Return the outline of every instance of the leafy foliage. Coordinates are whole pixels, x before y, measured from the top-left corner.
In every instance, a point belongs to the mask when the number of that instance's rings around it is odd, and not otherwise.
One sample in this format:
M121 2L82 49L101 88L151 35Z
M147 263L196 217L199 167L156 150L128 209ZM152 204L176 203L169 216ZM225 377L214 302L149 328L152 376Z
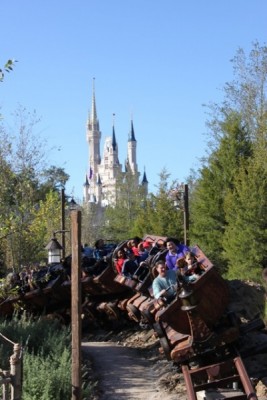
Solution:
M227 211L226 218L228 223L223 241L225 250L225 254L229 262L229 271L228 276L230 279L235 278L252 279L255 281L261 281L262 269L267 267L266 247L267 239L267 175L266 170L262 168L261 164L255 163L253 158L246 168L241 168L235 182L235 190L227 197Z
M13 59L9 59L5 64L3 68L0 68L0 82L3 82L5 73L6 72L8 73L12 71L14 66L17 61Z
M160 173L160 181L157 193L146 196L141 187L139 191L133 190L134 186L129 179L125 182L121 182L118 187L116 207L107 207L105 215L106 224L103 230L104 237L111 237L117 241L124 240L129 237L138 236L142 237L147 233L151 233L162 236L175 236L181 239L183 228L183 212L175 208L173 200L170 196L171 185L168 183L169 175L165 169Z
M40 261L44 256L44 247L54 230L60 229L59 219L61 215L59 205L57 183L65 183L68 178L63 169L52 166L47 169L46 162L45 144L34 132L39 121L35 112L30 113L20 106L15 113L14 133L9 131L3 124L0 128L0 182L1 186L0 199L0 261L3 270L5 266L13 267L16 271L22 265ZM48 194L54 190L54 196Z
M198 243L219 268L230 277L243 277L257 279L261 277L260 269L266 265L266 207L265 200L267 196L266 177L266 147L267 101L266 97L267 59L267 46L262 47L256 42L247 58L242 49L238 49L237 54L233 59L235 80L225 85L225 99L221 105L215 104L211 106L212 117L208 124L210 131L209 154L207 158L203 160L203 164L191 195L191 238Z
M14 343L20 343L23 348L23 400L51 400L64 400L71 397L71 333L69 327L62 326L56 319L50 319L43 317L37 319L29 318L25 315L18 317L14 315L10 321L4 320L0 322L0 333L6 337ZM8 370L9 366L8 360L13 352L12 344L8 343L1 343L0 349L1 368ZM91 387L84 383L83 394L90 397ZM86 362L82 367L82 374L86 376Z

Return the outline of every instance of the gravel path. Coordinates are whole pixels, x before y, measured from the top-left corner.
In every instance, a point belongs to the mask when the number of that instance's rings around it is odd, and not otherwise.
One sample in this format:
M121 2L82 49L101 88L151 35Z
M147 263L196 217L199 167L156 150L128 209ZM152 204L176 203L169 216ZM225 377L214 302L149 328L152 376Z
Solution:
M153 363L153 360L144 358L139 349L133 348L125 347L113 342L84 342L82 345L82 351L88 355L92 361L93 365L94 374L98 377L100 390L98 400L153 400L158 400L162 399L167 400L187 400L186 394L169 393L164 390L164 385L160 385L163 373L159 371L158 363Z

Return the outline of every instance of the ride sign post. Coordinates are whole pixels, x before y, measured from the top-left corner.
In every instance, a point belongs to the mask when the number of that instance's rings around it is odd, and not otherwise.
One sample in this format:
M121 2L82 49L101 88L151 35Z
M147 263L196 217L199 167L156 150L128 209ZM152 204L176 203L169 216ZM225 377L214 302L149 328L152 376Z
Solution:
M72 395L71 400L81 400L82 396L81 395L81 380L82 382L81 373L81 211L73 210L71 213L71 227L72 249L71 278L71 321L72 343Z

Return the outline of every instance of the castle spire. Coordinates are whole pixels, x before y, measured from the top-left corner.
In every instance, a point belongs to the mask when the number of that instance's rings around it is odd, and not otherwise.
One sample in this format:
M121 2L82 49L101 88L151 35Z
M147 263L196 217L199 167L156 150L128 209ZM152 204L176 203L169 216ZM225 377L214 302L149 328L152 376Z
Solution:
M117 149L117 145L115 133L115 114L113 114L113 122L112 137L112 147L114 151Z
M93 87L92 102L91 109L90 120L93 125L95 123L98 122L97 117L96 105L95 94L95 78L93 78Z
M133 174L137 174L138 170L138 168L136 158L137 141L136 141L134 132L133 119L131 119L131 124L130 131L128 137L128 142L127 157L130 169Z
M128 141L132 141L136 142L135 136L134 132L133 119L131 119L131 128L129 133L129 137Z
M146 195L148 194L148 183L149 183L147 179L145 168L144 169L143 178L141 184L143 188L145 196Z
M88 169L93 172L89 178L90 180L93 176L95 177L98 170L98 167L101 161L100 152L100 147L101 133L99 127L99 122L97 118L96 106L95 93L95 78L93 78L93 86L92 97L91 112L88 119L87 124L87 131L86 135L89 146L89 165Z
M145 169L144 168L143 178L141 184L142 182L142 185L148 184L148 182Z

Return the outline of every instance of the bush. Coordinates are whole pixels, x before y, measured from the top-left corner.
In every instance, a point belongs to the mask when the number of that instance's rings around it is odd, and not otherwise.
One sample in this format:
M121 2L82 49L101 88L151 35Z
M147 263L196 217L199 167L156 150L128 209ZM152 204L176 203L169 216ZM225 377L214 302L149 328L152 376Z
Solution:
M20 318L14 316L11 320L0 321L0 333L15 343L20 343L23 348L23 400L64 400L71 397L71 340L70 329L67 327L62 327L57 320L51 320L41 317L37 319L28 318L24 315ZM0 346L1 369L9 369L9 357L13 352L13 348L12 344L6 342Z

